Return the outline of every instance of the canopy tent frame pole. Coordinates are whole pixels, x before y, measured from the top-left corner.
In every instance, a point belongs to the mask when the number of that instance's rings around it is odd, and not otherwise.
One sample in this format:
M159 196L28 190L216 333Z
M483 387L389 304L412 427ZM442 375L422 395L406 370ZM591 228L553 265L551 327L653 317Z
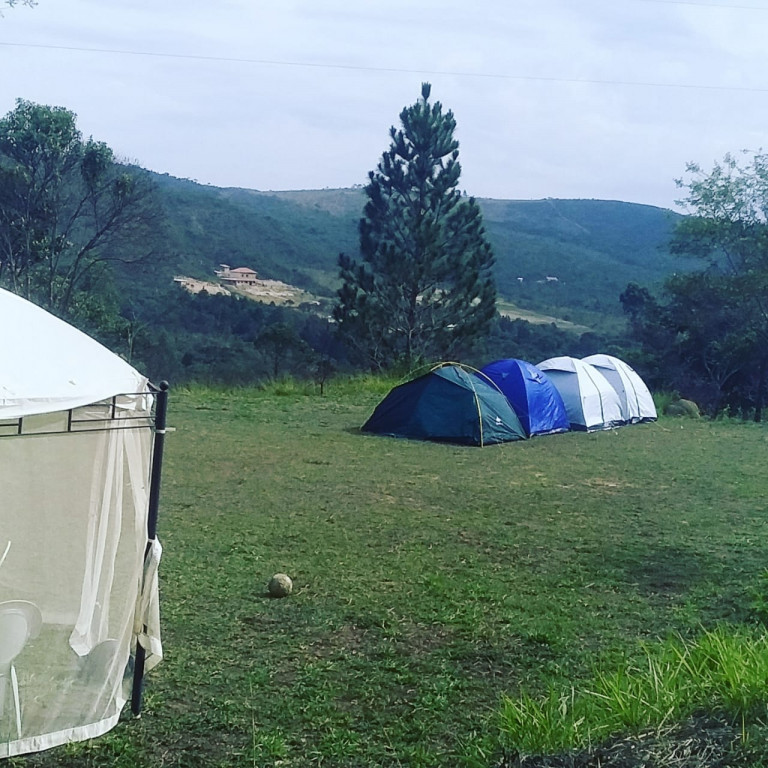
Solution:
M161 381L155 392L156 402L153 453L149 494L147 528L148 541L145 550L145 560L151 549L156 536L164 444L166 432L169 383L165 381ZM137 639L134 663L131 708L133 714L138 717L141 713L146 653L145 649Z

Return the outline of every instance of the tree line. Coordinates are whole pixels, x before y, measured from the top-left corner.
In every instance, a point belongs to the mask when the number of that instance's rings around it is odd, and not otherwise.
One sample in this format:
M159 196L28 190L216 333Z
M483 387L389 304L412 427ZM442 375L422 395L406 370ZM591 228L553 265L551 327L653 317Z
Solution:
M419 100L401 111L399 126L390 128L390 144L367 179L357 254L340 253L338 264L341 285L329 317L230 297L186 294L169 286L145 295L130 289L131 274L157 263L163 251L163 207L145 170L119 162L107 145L82 136L71 111L21 100L0 122L0 283L91 333L155 377L244 383L287 375L312 377L322 384L334 370L410 370L423 363L451 359L479 364L498 357L519 357L534 362L560 353L581 356L604 350L626 358L656 388L675 389L715 414L726 410L760 420L765 404L768 327L768 221L768 155L749 153L741 163L729 155L708 173L692 163L679 183L688 215L679 221L672 240L673 253L700 258L702 268L670 275L661 291L630 283L620 297L628 320L628 330L609 338L589 332L578 336L556 328L498 316L492 254L477 202L458 191L461 172L454 114L432 99L430 85L423 84Z
M693 162L686 167L686 177L677 181L684 194L681 202L690 213L677 225L672 242L672 253L698 257L702 267L691 272L670 275L659 295L654 295L646 288L632 283L620 297L630 322L630 330L653 381L666 388L679 390L714 414L728 412L761 421L766 402L766 377L768 363L768 155L761 152L744 152L741 159L729 154L707 172Z

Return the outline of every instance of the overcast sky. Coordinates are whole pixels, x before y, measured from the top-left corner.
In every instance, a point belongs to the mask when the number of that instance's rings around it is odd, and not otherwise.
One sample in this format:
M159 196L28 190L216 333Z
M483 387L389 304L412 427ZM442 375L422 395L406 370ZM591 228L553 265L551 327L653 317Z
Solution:
M461 188L473 196L511 199L566 198L615 199L671 207L681 195L675 184L690 160L709 168L727 152L763 148L768 119L768 0L669 1L663 0L229 0L39 0L37 7L8 7L0 0L0 115L11 111L17 97L74 110L82 133L107 143L121 156L149 169L214 185L269 190L333 188L363 183L388 145L388 130L403 107L417 101L422 81L431 81L433 97L455 113L462 168Z

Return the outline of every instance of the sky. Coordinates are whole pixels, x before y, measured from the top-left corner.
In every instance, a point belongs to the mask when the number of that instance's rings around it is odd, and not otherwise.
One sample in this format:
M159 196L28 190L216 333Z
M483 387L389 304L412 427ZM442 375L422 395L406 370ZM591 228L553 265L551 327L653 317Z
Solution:
M462 170L460 189L477 198L519 199L568 198L624 200L680 210L675 201L684 196L674 180L687 178L686 164L693 162L708 170L727 153L763 149L768 111L768 0L418 0L38 0L36 7L0 2L0 116L12 111L18 98L73 110L82 134L107 143L120 157L154 171L217 186L269 190L320 189L362 185L389 144L389 127L398 124L401 110L419 99L422 81L432 83L432 97L455 114Z

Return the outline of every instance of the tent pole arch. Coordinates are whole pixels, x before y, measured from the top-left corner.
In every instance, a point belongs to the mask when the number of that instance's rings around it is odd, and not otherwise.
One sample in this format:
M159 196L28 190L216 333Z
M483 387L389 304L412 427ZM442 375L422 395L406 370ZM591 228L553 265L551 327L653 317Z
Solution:
M483 422L483 417L481 403L473 382L470 381L470 385L472 390L479 423L479 431L480 447L484 447Z
M598 399L600 406L601 421L605 424L606 420L602 394L600 393L600 389L593 377L589 369L585 367L585 372L590 382L598 393Z
M156 404L153 455L150 483L147 526L147 544L145 550L145 561L149 555L156 536L164 444L167 430L167 412L169 385L167 381L162 381L156 391ZM137 639L134 665L131 704L131 709L134 715L139 716L141 712L146 654L145 649Z
M472 390L479 423L479 433L480 447L484 447L483 421L482 406L476 389L473 381L469 381ZM472 373L480 375L487 379L489 383L501 393L501 391L495 383L493 382L479 370L471 366L460 363L443 362L436 365L431 369L433 371L445 366L455 366L462 370L469 369Z

